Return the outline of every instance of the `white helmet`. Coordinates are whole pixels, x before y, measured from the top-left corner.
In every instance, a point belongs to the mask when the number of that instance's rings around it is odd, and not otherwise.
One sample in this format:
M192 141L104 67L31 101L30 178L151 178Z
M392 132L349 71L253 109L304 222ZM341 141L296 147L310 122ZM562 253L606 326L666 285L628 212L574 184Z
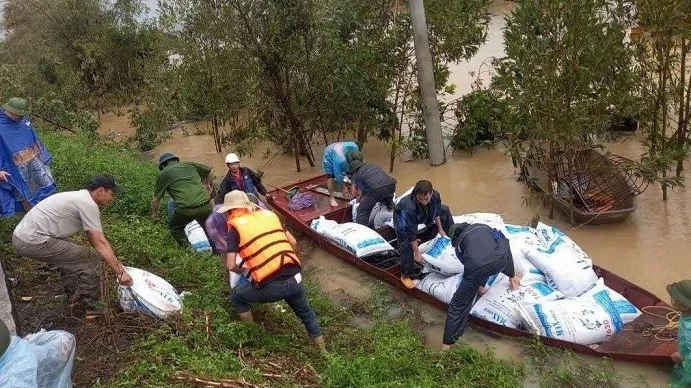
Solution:
M228 153L225 158L225 162L226 164L237 163L240 161L238 156L234 153Z

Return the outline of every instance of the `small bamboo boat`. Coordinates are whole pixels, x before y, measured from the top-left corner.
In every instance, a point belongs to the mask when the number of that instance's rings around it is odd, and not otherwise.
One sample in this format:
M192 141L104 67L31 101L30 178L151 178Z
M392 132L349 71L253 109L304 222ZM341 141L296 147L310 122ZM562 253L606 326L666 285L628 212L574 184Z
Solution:
M549 195L555 207L570 218L571 205L573 202L573 224L600 224L620 222L629 217L637 208L636 196L643 192L648 184L641 178L626 172L626 166L630 160L614 155L604 154L594 149L590 149L575 154L570 173L565 159L555 163L553 170L554 177L550 180L547 166L527 156L523 161L524 180L528 185ZM568 198L571 192L572 198Z
M596 274L604 280L605 284L622 295L644 312L640 317L626 325L623 330L606 342L595 346L588 346L546 337L539 337L540 341L547 345L569 349L575 352L620 360L654 364L672 364L671 356L676 350L675 331L666 329L669 320L666 313L672 311L670 306L648 291L602 268L594 266ZM324 237L310 227L311 220L322 216L340 223L350 221L352 217L351 207L348 201L337 199L338 207L331 207L328 195L314 188L325 187L327 177L323 175L287 186L285 189L296 186L303 192L310 192L314 199L313 206L295 211L289 208L289 200L279 188L271 193L271 205L275 211L283 216L287 222L312 239L336 258L355 266L410 295L440 309L447 310L446 304L418 289L406 289L400 281L400 266L396 260L385 260L381 262L369 262L364 259L360 259ZM513 337L534 337L534 335L522 330L507 327L470 315L469 321L481 330L497 335ZM395 233L392 228L386 227L377 231L396 248Z

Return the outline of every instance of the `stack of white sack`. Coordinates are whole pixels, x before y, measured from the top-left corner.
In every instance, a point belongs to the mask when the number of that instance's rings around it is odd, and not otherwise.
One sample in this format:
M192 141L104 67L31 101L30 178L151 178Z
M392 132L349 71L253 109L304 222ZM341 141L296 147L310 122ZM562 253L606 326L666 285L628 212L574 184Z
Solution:
M548 283L566 295L572 297L581 295L595 285L598 279L592 267L592 259L567 236L556 228L539 223L537 228L538 236L543 239L544 246L526 246L523 251L529 260L547 276Z
M641 313L638 309L621 295L604 285L603 279L599 279L595 286L579 297L536 303L520 303L517 309L524 327L530 332L544 336L581 344L588 345L606 341L622 329L625 324L637 318Z
M507 224L499 225L500 216L489 213L477 213L453 217L456 221L484 223L502 231L509 240L515 270L523 275L519 289L511 291L509 278L501 273L489 278L487 292L476 301L471 314L495 323L514 328L524 328L533 333L587 345L604 341L622 329L624 325L640 315L640 311L622 296L605 286L602 279L598 279L593 269L592 260L577 244L556 228L540 223L537 228ZM415 282L416 287L448 304L462 281L463 267L450 240L439 235L418 247L426 261L424 272L430 272Z
M393 251L393 247L379 234L366 226L351 222L340 224L335 221L326 219L323 216L311 222L311 228L337 245L359 258L365 257L375 254Z
M501 325L513 328L519 328L521 324L521 318L517 310L517 303L526 302L539 302L556 300L565 297L562 293L554 289L542 281L530 280L532 281L522 281L520 287L516 290L511 290L509 277L501 273L494 276L488 280L486 293L477 300L470 312L473 315Z
M182 310L182 301L180 296L172 285L163 279L147 271L132 267L125 267L126 272L132 277L133 285L128 287L119 284L118 291L119 303L124 312L137 312L144 313L155 318L164 319L173 314Z

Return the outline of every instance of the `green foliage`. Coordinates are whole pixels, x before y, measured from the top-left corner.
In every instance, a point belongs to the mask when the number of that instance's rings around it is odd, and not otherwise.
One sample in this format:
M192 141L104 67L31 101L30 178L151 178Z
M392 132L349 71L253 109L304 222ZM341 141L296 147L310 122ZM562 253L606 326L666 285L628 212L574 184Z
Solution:
M128 102L141 93L144 81L157 71L164 58L162 42L163 37L159 30L134 21L142 9L140 0L106 2L99 0L39 0L28 2L17 0L8 0L3 9L3 24L5 35L0 51L1 62L11 65L13 81L20 85L24 96L35 99L51 92L67 103L70 109L79 106L98 108L115 103Z
M165 104L165 107L161 108L154 104L142 110L137 107L133 110L131 118L131 123L135 130L133 137L141 151L149 151L165 140L170 138L170 134L175 118L171 104Z
M457 123L453 131L451 138L450 145L454 150L471 151L478 146L492 147L495 144L495 140L501 136L502 130L502 120L508 115L508 108L505 103L498 99L495 93L487 89L477 89L466 95L456 102L454 109L454 113Z
M637 68L641 81L639 92L642 102L640 122L644 137L642 141L645 148L642 162L652 173L651 181L660 182L664 201L667 199L667 189L683 185L683 163L689 152L689 139L691 135L689 128L689 115L691 111L691 89L689 85L691 70L688 66L688 58L691 47L691 30L688 24L691 9L687 1L673 0L647 1L638 2L638 22L646 31L635 40ZM676 175L670 174L675 161L677 165Z
M469 347L460 345L451 352L445 353L432 352L425 350L418 336L403 322L378 322L369 330L350 333L354 336L366 336L370 341L360 341L345 353L329 355L322 382L327 387L380 386L407 386L424 387L447 386L521 387L522 369L514 365L496 360L492 354L488 353L483 354Z
M586 361L569 351L547 346L535 339L531 342L526 344L525 350L526 362L529 372L534 374L539 380L540 387L550 388L555 387L583 388L598 387L608 388L629 387L648 387L640 378L632 381L627 381L626 376L617 371L611 360L606 360L595 364Z
M82 189L90 178L97 173L107 173L112 174L123 188L125 192L105 211L114 214L133 214L141 216L146 216L150 214L150 202L153 195L153 188L158 171L154 163L142 163L136 153L121 144L114 144L110 145L98 144L87 138L78 136L65 137L59 133L43 131L40 137L53 156L52 170L56 178L60 191Z

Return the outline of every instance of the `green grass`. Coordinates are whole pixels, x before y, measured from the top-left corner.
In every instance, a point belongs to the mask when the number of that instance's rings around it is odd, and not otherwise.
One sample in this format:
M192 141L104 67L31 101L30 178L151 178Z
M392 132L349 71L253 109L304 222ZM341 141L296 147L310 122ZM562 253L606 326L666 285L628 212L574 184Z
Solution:
M107 172L115 175L126 191L104 213L104 231L119 257L128 265L146 269L166 279L178 289L189 292L184 301L184 313L164 321L153 321L147 332L139 336L130 349L133 362L123 366L111 381L100 381L99 386L118 387L161 387L190 385L173 378L180 371L213 379L229 379L270 386L294 386L357 387L361 386L404 387L462 386L475 387L520 387L523 380L523 366L500 360L490 353L478 351L466 346L459 346L447 353L432 351L424 347L419 333L413 332L406 320L388 320L382 312L387 306L376 299L353 312L333 307L327 297L307 278L305 282L309 299L319 318L329 351L329 355L323 356L308 339L304 327L285 304L266 304L253 307L256 324L241 323L227 301L228 291L219 257L208 254L195 254L175 246L164 223L149 217L149 204L157 171L154 163L140 159L140 155L121 145L96 143L89 139L44 132L42 138L54 157L53 170L61 190L79 189L95 172ZM367 330L348 325L348 314L366 314L374 322ZM0 253L8 251L9 236L17 218L0 222L0 230L3 234Z

